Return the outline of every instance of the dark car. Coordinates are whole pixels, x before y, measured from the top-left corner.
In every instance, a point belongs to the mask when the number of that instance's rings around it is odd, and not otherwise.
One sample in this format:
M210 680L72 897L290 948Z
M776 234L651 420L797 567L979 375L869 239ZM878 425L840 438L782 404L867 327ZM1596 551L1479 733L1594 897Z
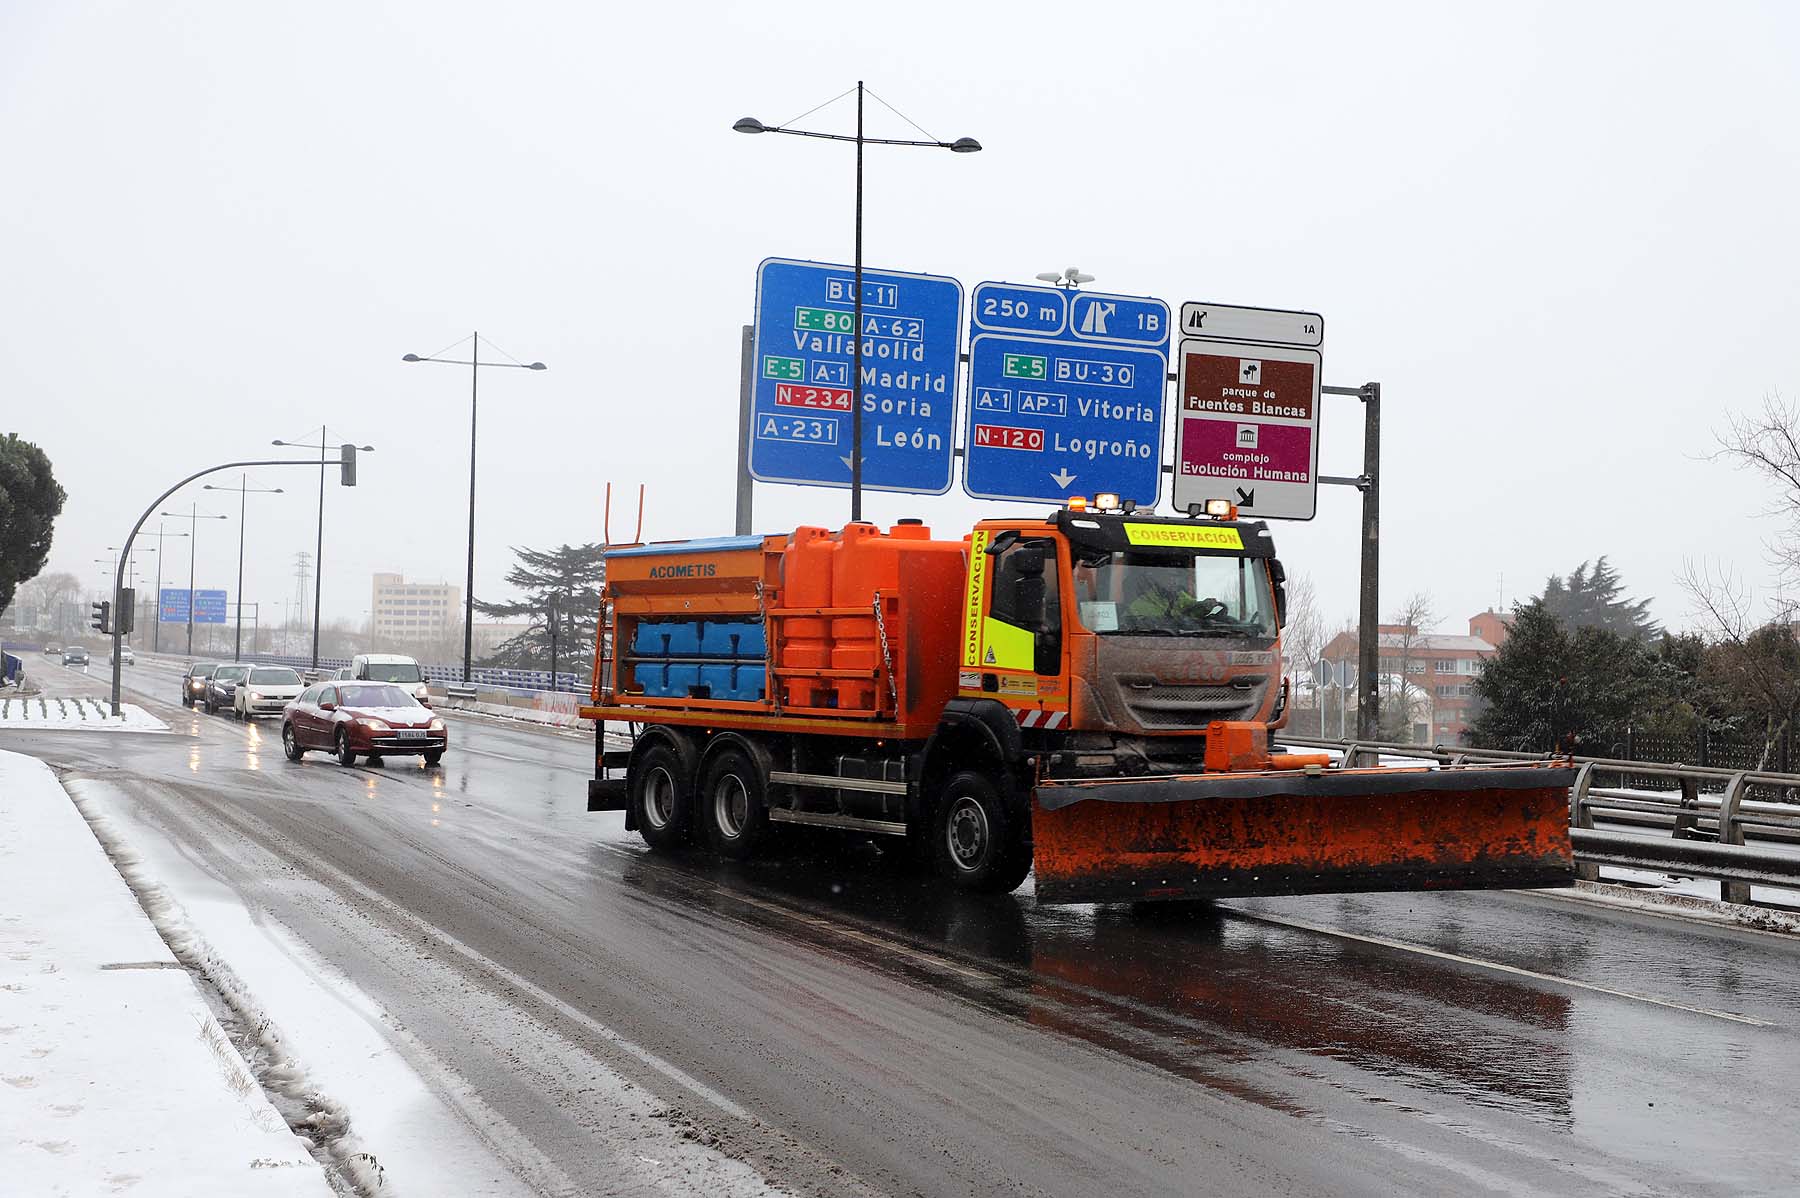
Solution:
M332 751L343 766L353 765L358 754L373 760L387 756L420 755L427 766L436 766L447 747L447 730L444 720L419 702L407 689L393 683L328 681L313 684L284 709L282 739L287 758L298 762L308 750Z
M62 658L62 664L87 666L89 662L89 655L85 647L77 646L67 646L63 651Z
M181 701L184 706L192 708L196 703L204 702L208 680L218 667L218 663L201 661L189 664L181 682Z
M250 667L242 665L223 664L216 667L207 680L202 701L208 713L215 713L222 708L229 709L234 708L236 687L244 678Z

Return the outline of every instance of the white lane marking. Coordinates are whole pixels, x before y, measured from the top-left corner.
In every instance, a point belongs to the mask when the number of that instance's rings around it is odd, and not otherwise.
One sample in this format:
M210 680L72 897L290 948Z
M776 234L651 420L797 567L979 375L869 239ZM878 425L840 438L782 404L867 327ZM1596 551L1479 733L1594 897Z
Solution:
M1715 1010L1534 971L1501 963L1461 955L1375 936L1354 933L1298 920L1229 908L1233 914L1246 919L1374 945L1508 974L1590 991L1628 1000L1756 1027L1776 1027L1774 1022L1736 1013Z
M330 874L367 901L387 911L394 917L417 928L421 933L436 939L477 966L499 976L508 983L690 1091L723 1112L746 1123L757 1123L756 1118L747 1110L670 1062L629 1040L625 1036L520 975L502 966L448 933L408 911L324 861L313 858L313 867Z

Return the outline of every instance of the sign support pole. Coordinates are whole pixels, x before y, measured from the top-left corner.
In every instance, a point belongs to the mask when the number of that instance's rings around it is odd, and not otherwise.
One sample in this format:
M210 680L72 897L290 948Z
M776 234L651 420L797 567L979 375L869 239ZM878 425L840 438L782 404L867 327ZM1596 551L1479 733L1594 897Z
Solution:
M849 520L856 522L862 519L863 434L863 411L861 401L861 385L863 325L863 158L864 148L863 97L864 91L863 80L857 82L856 167L855 207L854 288L853 310L852 395L851 511Z
M742 325L739 428L738 432L736 500L735 505L735 534L741 536L751 534L754 481L750 472L750 451L754 396L754 374L756 363L755 334L754 325Z

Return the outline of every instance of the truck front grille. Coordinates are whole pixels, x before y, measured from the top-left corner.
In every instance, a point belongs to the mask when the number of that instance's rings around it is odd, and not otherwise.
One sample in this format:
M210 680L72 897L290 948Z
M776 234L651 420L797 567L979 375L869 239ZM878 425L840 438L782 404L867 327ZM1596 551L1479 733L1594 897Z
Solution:
M1245 676L1239 685L1150 685L1121 683L1120 693L1132 714L1143 727L1201 727L1215 720L1235 721L1251 719L1260 708L1267 682L1265 676Z

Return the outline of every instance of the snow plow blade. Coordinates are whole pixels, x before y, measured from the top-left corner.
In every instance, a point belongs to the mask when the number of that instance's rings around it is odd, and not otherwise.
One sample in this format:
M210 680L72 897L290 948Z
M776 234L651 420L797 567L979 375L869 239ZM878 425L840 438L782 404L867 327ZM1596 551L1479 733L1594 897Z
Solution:
M1040 782L1032 815L1037 899L1052 904L1371 891L1564 887L1575 881L1567 805L1574 768L1534 765L1379 768Z

